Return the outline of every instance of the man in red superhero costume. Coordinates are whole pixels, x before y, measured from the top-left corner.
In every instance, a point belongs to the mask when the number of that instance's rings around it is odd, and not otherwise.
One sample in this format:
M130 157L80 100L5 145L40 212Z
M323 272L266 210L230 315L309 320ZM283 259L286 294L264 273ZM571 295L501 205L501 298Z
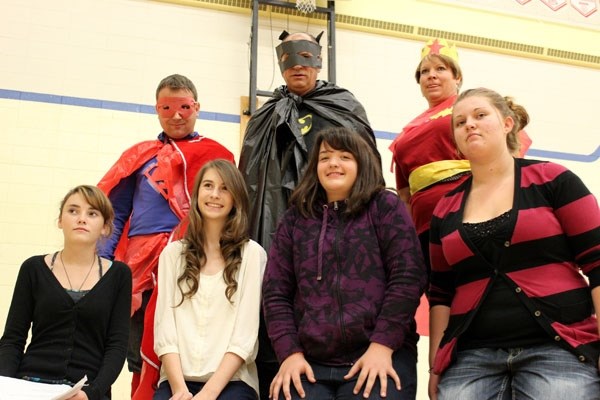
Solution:
M154 140L141 142L126 150L97 185L109 196L115 210L115 228L112 236L100 248L100 255L125 262L131 268L133 277L131 321L129 347L127 356L128 368L133 374L132 387L132 397L138 387L143 360L151 381L154 371L158 377L159 361L153 351L153 308L151 304L144 324L145 311L154 287L153 274L157 272L158 258L161 251L174 235L181 234L177 228L189 211L190 195L196 174L205 163L214 159L223 158L234 162L233 154L217 142L199 135L194 129L200 107L195 86L187 77L175 74L165 78L160 82L156 91L156 109L163 132ZM143 339L147 344L141 354L140 349L145 325L147 329Z

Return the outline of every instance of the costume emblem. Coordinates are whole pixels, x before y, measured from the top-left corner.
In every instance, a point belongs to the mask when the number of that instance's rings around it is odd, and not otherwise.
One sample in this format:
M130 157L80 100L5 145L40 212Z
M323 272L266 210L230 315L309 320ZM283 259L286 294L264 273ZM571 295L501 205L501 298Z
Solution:
M452 107L449 107L443 110L442 110L435 114L430 117L430 120L432 120L446 116L452 114Z
M312 128L312 118L313 118L312 114L307 114L307 115L298 119L298 121L301 127L300 131L302 135L307 135L305 134L309 133Z

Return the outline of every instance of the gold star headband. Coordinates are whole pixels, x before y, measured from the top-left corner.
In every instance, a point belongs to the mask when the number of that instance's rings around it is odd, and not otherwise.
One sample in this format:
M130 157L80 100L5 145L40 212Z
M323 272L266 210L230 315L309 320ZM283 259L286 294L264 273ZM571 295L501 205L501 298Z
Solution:
M421 59L431 54L439 54L444 55L451 58L458 63L458 55L457 50L455 45L450 46L448 42L444 39L440 38L430 39L423 48L421 52Z

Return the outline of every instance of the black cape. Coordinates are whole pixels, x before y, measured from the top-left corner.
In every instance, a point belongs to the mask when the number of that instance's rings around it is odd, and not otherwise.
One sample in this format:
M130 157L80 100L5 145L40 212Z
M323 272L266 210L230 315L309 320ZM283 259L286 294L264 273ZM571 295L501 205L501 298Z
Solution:
M351 92L326 81L317 81L316 89L304 96L299 96L289 92L285 85L276 89L273 96L253 115L247 126L240 157L239 168L243 175L249 192L250 202L250 236L268 251L279 219L287 208L289 197L301 178L307 163L309 151L300 130L298 106L302 107L312 113L314 118L319 118L319 127L347 127L357 132L371 144L378 155L374 133L369 124L365 110ZM315 135L316 131L308 134Z

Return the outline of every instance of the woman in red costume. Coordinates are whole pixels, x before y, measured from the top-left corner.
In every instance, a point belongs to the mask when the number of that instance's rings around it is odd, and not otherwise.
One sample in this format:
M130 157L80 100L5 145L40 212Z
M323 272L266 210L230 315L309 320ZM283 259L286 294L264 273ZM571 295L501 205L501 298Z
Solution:
M458 61L458 56L455 45L450 46L445 39L429 40L422 50L421 60L416 69L415 77L428 104L429 108L406 125L390 146L395 167L396 186L401 198L409 207L421 244L429 271L429 226L434 207L442 196L465 180L470 173L469 162L458 153L452 138L451 119L452 108L462 84L463 77ZM520 134L521 144L518 156L522 158L532 142L523 130Z
M421 53L421 60L415 71L415 77L428 104L428 109L407 124L389 147L393 154L393 164L395 168L396 186L400 197L410 210L417 232L427 267L428 277L430 272L429 249L429 227L434 208L442 196L462 183L470 174L470 164L456 149L452 136L451 119L452 109L463 81L463 77L455 45L450 46L445 39L432 39L427 42ZM416 317L419 334L428 336L428 301L423 297L421 305L417 311ZM521 145L517 157L523 157L532 142L525 132L521 131L519 135Z

